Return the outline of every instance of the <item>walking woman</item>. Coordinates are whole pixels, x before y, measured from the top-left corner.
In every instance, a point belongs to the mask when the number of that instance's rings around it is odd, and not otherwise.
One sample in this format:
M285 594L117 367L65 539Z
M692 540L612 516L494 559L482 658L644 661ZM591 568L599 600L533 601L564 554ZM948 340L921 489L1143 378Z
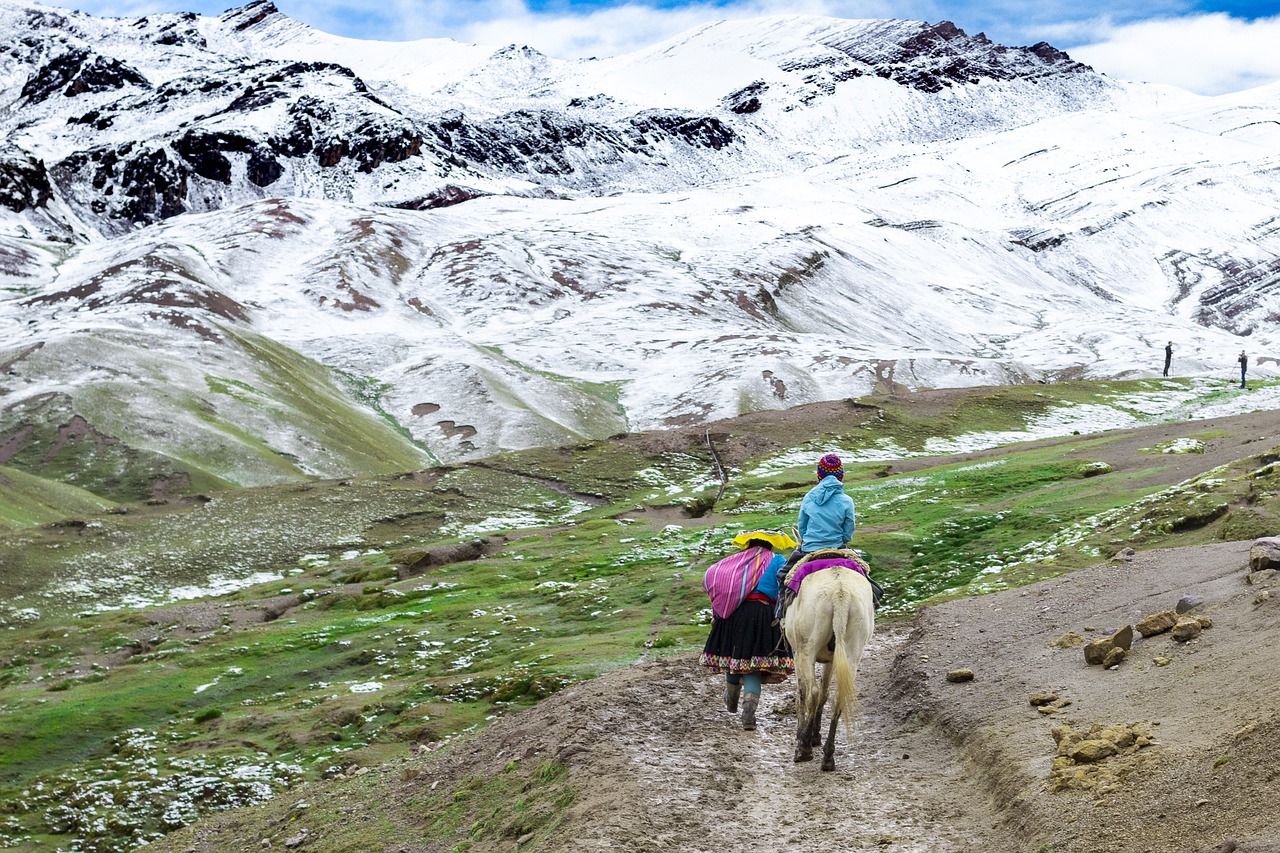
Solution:
M742 728L748 731L756 729L756 715L763 683L780 683L795 668L792 655L774 618L774 605L778 592L777 571L786 560L774 551L793 548L797 543L785 534L768 531L740 532L732 541L740 551L712 565L704 574L704 586L711 600L713 613L712 627L698 663L714 672L725 675L724 701L728 712L737 713L740 699Z

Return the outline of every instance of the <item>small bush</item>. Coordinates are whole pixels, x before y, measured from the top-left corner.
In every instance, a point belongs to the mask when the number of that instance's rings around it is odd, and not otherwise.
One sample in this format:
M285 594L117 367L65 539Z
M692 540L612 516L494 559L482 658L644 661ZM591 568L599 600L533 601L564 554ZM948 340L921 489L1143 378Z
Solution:
M223 716L223 712L220 708L214 707L210 707L201 710L194 715L194 721L197 723L203 723Z

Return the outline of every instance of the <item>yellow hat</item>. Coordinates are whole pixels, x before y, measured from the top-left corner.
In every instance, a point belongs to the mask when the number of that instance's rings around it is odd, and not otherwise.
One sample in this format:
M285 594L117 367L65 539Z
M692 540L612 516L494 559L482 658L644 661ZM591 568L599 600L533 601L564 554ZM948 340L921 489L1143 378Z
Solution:
M758 530L754 531L745 531L740 533L732 539L732 544L743 549L751 539L759 539L770 543L776 549L787 549L794 548L797 544L793 539L784 533Z

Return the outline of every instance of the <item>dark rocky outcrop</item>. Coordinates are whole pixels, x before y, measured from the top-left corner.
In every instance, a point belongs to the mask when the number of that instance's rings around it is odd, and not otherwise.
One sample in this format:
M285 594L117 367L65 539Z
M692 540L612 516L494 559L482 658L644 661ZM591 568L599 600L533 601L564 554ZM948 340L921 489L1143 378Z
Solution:
M426 127L443 149L464 160L505 171L554 176L568 175L577 171L576 161L589 156L597 162L620 162L624 155L655 157L654 144L676 141L695 148L721 149L736 140L734 132L718 118L707 116L688 116L682 113L662 110L647 111L634 116L621 126L597 123L551 111L516 111L482 122L471 122L462 112L448 111Z
M227 184L231 183L231 162L225 154L229 152L247 154L257 149L257 142L237 134L221 132L212 133L190 130L171 143L172 150L189 163L195 173L205 178Z
M0 151L0 206L19 213L29 209L45 207L52 196L52 188L46 168L42 162L17 149Z
M763 104L760 99L769 88L766 82L758 80L741 89L736 91L725 97L722 101L722 106L734 113L739 115L757 112Z
M805 81L829 91L839 82L864 76L877 76L920 91L935 93L958 84L973 84L985 79L1006 80L1020 78L1034 82L1056 76L1090 73L1092 69L1071 59L1067 54L1043 42L1028 48L1013 48L992 43L982 32L972 37L948 20L934 24L921 24L915 33L898 42L847 40L837 34L824 44L845 55L846 59L793 62L782 66L784 70L815 72Z
M90 54L87 50L73 49L56 57L40 69L26 82L21 91L21 98L28 103L37 103L48 99L61 90L63 95L70 97L85 93L120 89L130 85L150 89L150 82L138 71L113 58Z
M64 191L64 197L73 197L76 185L82 182L105 192L88 201L88 207L95 213L130 222L152 222L185 212L189 172L182 164L171 159L164 148L139 149L130 142L119 148L100 148L74 154L54 166L52 173L54 181Z
M489 195L490 194L468 188L449 184L423 197L397 202L389 202L384 206L406 210L428 210L446 207Z

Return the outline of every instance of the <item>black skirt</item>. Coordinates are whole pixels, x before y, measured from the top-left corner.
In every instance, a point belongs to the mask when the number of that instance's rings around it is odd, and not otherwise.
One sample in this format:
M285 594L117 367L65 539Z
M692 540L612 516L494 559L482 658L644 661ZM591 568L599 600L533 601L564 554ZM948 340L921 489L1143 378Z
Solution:
M773 605L762 601L747 599L726 619L715 617L699 663L717 673L743 674L756 673L774 677L775 681L795 670L792 652L779 627L774 624Z

